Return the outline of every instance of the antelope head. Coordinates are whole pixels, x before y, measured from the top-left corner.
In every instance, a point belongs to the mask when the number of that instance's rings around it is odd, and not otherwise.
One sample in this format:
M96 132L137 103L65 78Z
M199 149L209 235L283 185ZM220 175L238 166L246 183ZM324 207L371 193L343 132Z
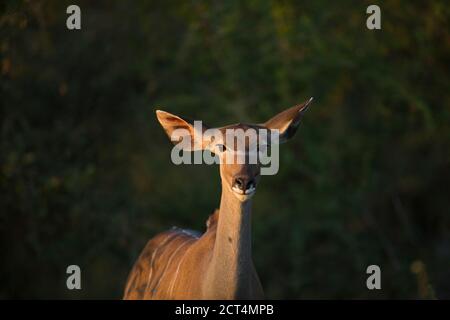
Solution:
M300 118L311 102L312 98L302 104L287 109L261 124L247 124L239 123L217 128L211 128L199 121L194 121L159 110L156 111L157 118L169 137L181 150L186 151L208 150L217 158L220 165L220 174L223 188L226 188L234 194L240 202L244 202L248 200L255 194L263 168L263 162L260 155L265 154L268 148L277 147L278 144L286 142L295 134L300 123Z

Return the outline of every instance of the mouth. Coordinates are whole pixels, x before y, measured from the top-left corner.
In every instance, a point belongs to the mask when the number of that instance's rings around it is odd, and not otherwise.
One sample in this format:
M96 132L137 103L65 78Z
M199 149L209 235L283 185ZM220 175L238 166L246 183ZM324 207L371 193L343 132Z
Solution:
M237 193L241 195L251 195L255 193L256 189L256 187L252 186L244 191L235 186L233 187L232 188L233 192Z
M256 187L254 186L252 186L244 191L234 186L231 189L234 195L241 201L245 201L251 198L256 192Z

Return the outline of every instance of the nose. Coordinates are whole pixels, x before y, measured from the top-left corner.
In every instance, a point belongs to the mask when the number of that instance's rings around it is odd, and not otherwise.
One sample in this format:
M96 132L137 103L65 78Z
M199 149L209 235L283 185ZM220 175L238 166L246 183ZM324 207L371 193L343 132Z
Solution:
M237 189L241 191L245 194L245 193L253 191L256 187L255 179L251 177L245 176L236 176L238 177L234 177L233 185L233 189Z

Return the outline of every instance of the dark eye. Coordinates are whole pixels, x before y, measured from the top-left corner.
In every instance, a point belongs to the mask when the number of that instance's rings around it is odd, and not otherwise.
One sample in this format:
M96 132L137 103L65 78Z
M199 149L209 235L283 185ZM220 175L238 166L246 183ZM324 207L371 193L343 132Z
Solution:
M218 144L216 145L219 151L219 152L223 152L226 151L226 146L222 144Z

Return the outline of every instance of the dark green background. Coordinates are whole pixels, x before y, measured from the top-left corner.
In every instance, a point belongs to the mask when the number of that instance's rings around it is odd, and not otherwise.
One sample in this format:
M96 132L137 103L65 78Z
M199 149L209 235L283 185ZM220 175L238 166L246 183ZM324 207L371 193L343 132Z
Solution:
M450 298L450 217L449 213L450 151L450 60L450 4L446 1L381 1L382 30L372 32L366 28L366 7L374 1L78 1L82 14L82 31L68 31L66 25L68 1L5 1L0 4L1 95L0 116L0 298L121 298L128 272L148 239L173 225L203 230L207 216L218 206L220 191L218 169L214 166L174 166L170 160L171 145L153 114L157 107L219 126L241 121L261 122L285 108L315 97L295 138L281 147L280 170L276 176L263 177L255 197L253 221L254 260L268 298ZM82 291L67 291L65 268L72 263L82 268ZM367 265L378 264L382 271L382 291L370 291L365 287Z

